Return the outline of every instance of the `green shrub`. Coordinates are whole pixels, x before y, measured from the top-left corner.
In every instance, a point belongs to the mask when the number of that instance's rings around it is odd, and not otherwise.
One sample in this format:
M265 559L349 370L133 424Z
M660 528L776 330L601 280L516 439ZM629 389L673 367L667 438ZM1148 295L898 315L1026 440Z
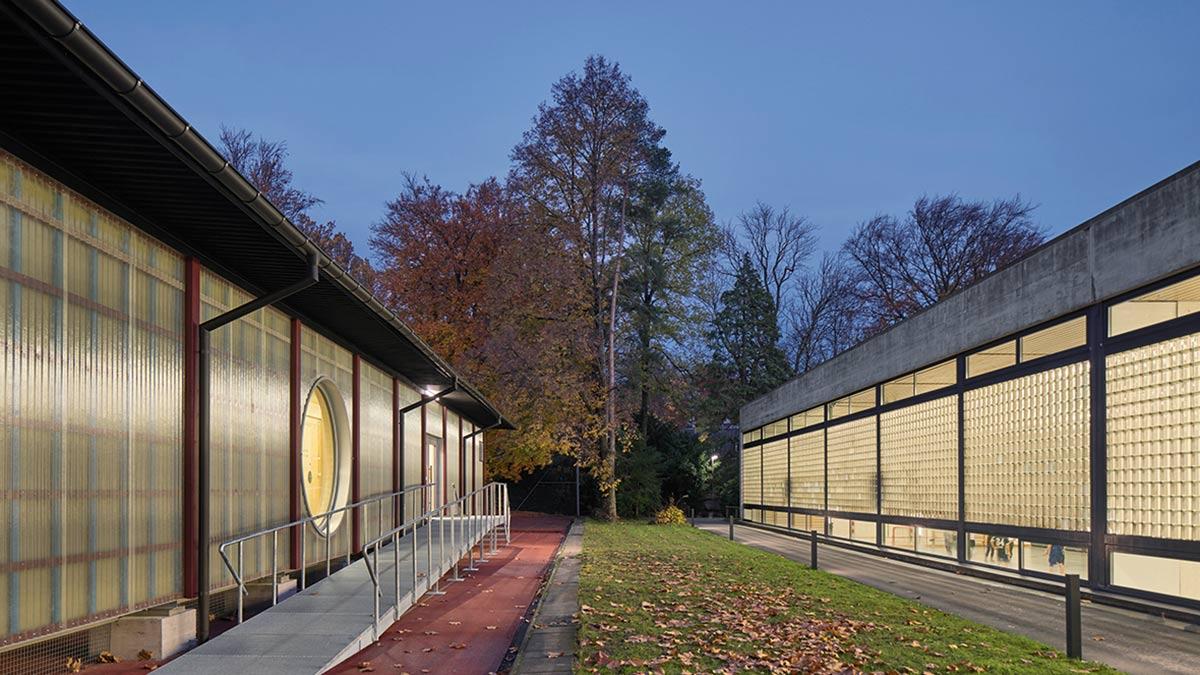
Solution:
M685 515L679 507L672 503L664 507L656 513L654 522L657 524L664 524L681 525L688 524Z

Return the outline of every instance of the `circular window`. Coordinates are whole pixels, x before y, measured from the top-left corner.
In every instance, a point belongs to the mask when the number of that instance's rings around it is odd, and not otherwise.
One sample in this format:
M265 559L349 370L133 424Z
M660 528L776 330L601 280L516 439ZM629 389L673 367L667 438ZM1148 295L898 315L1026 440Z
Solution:
M320 379L313 387L305 404L301 440L301 478L307 514L319 516L345 505L349 488L348 481L342 479L349 472L350 453L345 447L349 439L347 417L342 397L331 379ZM327 536L336 530L342 519L342 512L315 519L312 524L319 533Z

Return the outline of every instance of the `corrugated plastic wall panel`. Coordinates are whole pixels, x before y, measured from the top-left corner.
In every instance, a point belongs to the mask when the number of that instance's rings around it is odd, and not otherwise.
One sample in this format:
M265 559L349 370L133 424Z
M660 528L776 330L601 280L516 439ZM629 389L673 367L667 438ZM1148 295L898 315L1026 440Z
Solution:
M3 391L0 401L0 645L178 597L181 592L180 464L182 399L183 261L177 254L7 154L0 151L0 295L3 305L0 333Z
M330 378L341 394L347 420L353 420L353 354L305 325L301 327L301 379L300 388L303 404L315 384L322 378ZM349 550L351 533L349 513L339 520L335 518L336 528L330 536L329 547L333 555ZM310 562L319 559L324 560L326 541L323 536L305 536L306 558ZM350 481L350 475L339 475L337 481ZM345 443L345 451L349 451L350 443ZM341 431L348 434L352 431L348 428ZM314 534L314 530L310 527L308 534ZM334 465L340 464L340 458Z
M265 308L211 333L211 434L210 438L211 532L211 588L225 588L234 583L218 554L220 543L245 533L288 522L290 494L288 472L290 448L289 418L290 368L290 319L277 309ZM253 296L208 270L201 270L201 320L207 320L252 300ZM244 576L251 580L271 573L271 538L263 537L243 545ZM280 568L287 566L288 534L280 533L277 552Z
M404 488L420 485L422 476L421 471L422 440L421 431L421 409L417 408L405 414L402 452ZM423 512L424 508L419 491L405 496L405 518L409 519ZM420 400L420 394L413 388L402 382L400 386L400 407L406 407Z
M393 440L392 379L388 374L364 361L360 361L360 464L358 468L360 480L360 497L364 499L374 495L385 494L393 491ZM381 522L384 530L392 528L392 503L390 499L379 504L380 508L372 507L368 509L365 533L375 533Z

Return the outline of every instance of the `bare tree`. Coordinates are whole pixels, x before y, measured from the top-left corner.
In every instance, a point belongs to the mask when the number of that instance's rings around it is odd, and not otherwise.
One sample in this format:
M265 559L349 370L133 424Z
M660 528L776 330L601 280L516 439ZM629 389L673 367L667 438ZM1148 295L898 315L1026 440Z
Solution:
M947 196L921 197L902 220L888 215L879 215L859 225L842 248L853 268L855 293L868 335L876 333L924 308L929 306L1026 255L1044 241L1044 233L1029 217L1036 207L1016 196L991 202L977 201L967 202L952 194Z
M797 284L794 306L785 316L785 345L794 373L806 372L857 342L861 333L856 318L853 278L841 255L828 253L822 259L816 269L802 277Z
M790 305L788 294L797 274L801 273L816 247L815 225L802 216L793 215L787 207L778 210L762 202L757 202L753 208L741 214L737 220L741 236L731 233L726 234L730 256L731 270L740 262L742 253L748 253L760 276L763 285L771 295L777 309L782 312Z
M375 271L368 260L357 255L351 242L338 228L334 221L318 222L310 216L309 210L323 203L321 199L310 193L293 185L293 174L286 164L289 154L286 142L256 137L248 130L222 126L219 138L220 149L231 166L244 176L287 218L361 283L374 292L380 291Z

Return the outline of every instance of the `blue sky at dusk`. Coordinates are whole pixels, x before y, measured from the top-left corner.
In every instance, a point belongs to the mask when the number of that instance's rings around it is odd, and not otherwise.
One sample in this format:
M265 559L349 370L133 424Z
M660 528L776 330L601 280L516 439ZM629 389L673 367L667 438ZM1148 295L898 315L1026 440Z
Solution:
M554 81L597 52L620 62L647 100L683 170L701 178L712 209L723 223L760 200L802 213L822 227L822 246L835 248L854 224L879 212L901 213L922 193L957 192L972 199L1021 194L1040 206L1035 216L1052 233L1059 233L1200 158L1200 2L803 3L349 2L185 2L72 1L68 7L211 141L224 123L288 142L297 184L326 200L316 216L337 221L365 253L370 230L408 170L455 189L507 171L509 154Z

